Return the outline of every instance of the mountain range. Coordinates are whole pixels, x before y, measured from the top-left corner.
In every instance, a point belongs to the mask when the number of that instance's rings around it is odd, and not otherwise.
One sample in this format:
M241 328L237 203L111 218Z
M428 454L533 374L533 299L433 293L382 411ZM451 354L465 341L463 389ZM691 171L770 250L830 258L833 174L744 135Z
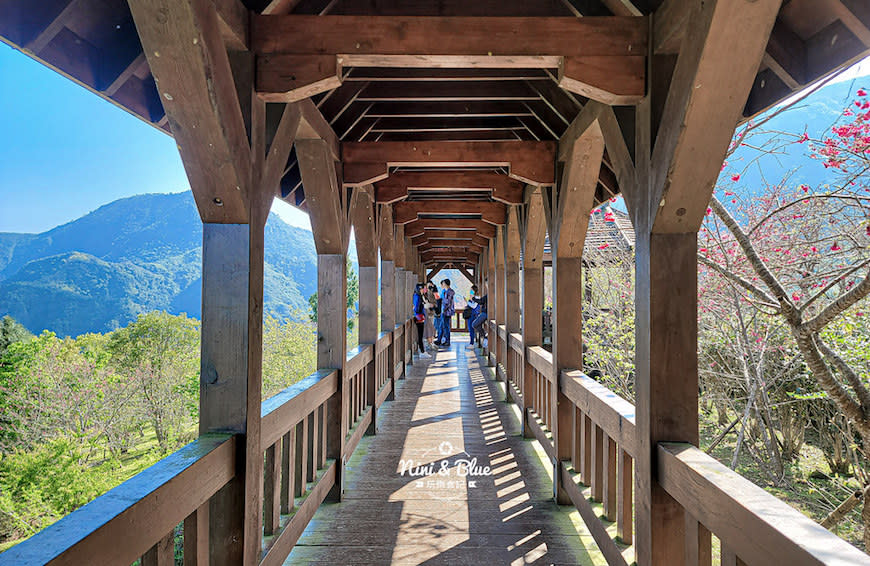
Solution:
M113 201L78 219L40 234L0 233L0 317L9 314L36 334L47 328L62 336L74 336L87 332L104 332L126 325L140 313L158 309L199 318L201 313L201 223L191 192L170 194L145 194ZM266 225L265 242L265 311L279 317L305 316L309 310L307 298L317 290L317 257L311 232L288 225L275 214L271 214Z

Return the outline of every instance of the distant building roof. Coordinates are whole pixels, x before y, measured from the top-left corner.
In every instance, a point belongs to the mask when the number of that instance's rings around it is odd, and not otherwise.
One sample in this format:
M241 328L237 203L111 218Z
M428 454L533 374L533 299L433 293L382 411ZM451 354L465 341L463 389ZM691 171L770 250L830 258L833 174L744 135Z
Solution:
M588 259L593 257L600 258L605 255L617 252L633 250L635 243L635 233L630 219L627 213L617 209L613 209L606 205L595 209L591 215L584 247L584 257ZM551 262L552 258L549 234L545 242L544 259L546 263Z

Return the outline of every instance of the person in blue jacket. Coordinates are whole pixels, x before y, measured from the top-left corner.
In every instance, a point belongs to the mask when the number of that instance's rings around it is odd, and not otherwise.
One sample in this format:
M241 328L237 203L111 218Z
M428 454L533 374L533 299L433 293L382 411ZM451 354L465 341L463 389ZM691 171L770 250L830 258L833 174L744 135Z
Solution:
M477 285L472 285L470 295L468 299L466 309L463 316L466 321L468 332L469 330L469 344L465 349L473 349L474 347L476 335L473 324L475 320L480 313L480 306L478 294L478 289Z

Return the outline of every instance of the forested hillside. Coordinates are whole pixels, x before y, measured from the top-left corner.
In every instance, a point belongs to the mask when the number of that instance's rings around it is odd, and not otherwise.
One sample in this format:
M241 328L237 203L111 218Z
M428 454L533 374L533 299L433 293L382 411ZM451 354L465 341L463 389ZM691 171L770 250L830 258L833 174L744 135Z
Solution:
M61 336L75 336L87 332L106 332L126 325L141 313L159 309L199 318L201 306L201 223L191 193L147 194L114 201L81 218L41 234L0 233L0 316L10 315L36 334L47 328ZM289 226L273 213L266 226L265 304L269 313L282 319L308 309L307 298L316 291L316 255L310 231Z

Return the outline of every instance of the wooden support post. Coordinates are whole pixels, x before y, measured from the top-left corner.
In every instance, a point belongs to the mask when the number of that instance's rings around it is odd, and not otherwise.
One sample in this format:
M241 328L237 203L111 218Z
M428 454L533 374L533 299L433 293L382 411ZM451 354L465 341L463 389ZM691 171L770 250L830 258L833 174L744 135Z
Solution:
M371 407L371 419L366 434L375 434L377 427L377 409L375 400L377 394L375 345L378 339L378 237L377 208L371 197L373 191L372 187L355 188L351 204L351 219L354 229L359 265L359 323L358 328L360 345L368 344L372 346L373 352L372 358L366 369L364 383L365 388L362 405Z
M636 232L636 423L637 427L636 480L636 552L639 566L683 566L686 562L686 522L683 509L655 480L657 444L664 441L698 443L697 288L697 236L722 162L765 51L782 0L758 0L754 2L713 1L685 4L685 12L663 9L653 15L653 29L669 29L668 18L686 18L685 31L676 60L648 51L649 93L638 105L635 117L635 183L621 183ZM739 44L739 54L732 51Z
M332 500L340 500L342 490L344 459L344 439L349 426L347 407L349 400L348 392L344 382L344 368L346 361L346 296L347 288L346 254L318 254L318 369L339 369L339 390L330 399L327 405L326 456L336 460L338 474L335 486L328 497ZM309 454L309 458L314 459L316 454Z
M544 203L553 256L553 371L549 410L556 412L551 420L555 454L554 491L557 503L568 504L570 500L562 485L561 462L571 458L572 440L573 405L562 392L561 375L564 370L583 369L582 340L582 313L577 312L582 304L581 270L582 253L604 151L604 139L594 105L587 105L569 129L573 136L562 140L560 150L566 161L558 188L546 190L549 194ZM574 124L582 124L582 128L573 128Z
M499 334L500 326L504 324L505 318L505 269L504 226L497 226L497 234L493 241L495 254L495 294L493 303L494 311L494 317L496 326L495 333L495 351L496 379L499 379L498 367L505 365L505 353L504 342Z
M486 256L487 264L487 285L488 307L487 333L488 332L486 357L488 365L492 365L496 362L494 353L497 349L497 331L489 322L496 320L497 286L496 263L497 242L495 238L490 238Z
M529 347L542 345L543 340L544 278L543 256L546 237L546 227L541 188L530 188L527 193L520 225L523 254L523 266L522 329L525 352L522 372L523 418L523 437L532 438L534 434L528 424L528 408L533 407L533 393L535 386L535 371L528 359L527 352Z
M340 500L342 491L344 460L344 442L349 426L348 406L349 392L345 382L344 370L346 362L347 249L350 231L343 189L339 184L330 144L323 139L303 139L296 142L296 151L310 214L313 234L318 255L318 302L317 339L318 369L334 369L339 371L338 390L326 403L325 426L319 422L319 415L315 410L308 433L313 439L308 443L313 449L308 457L313 463L309 470L316 470L324 455L336 461L336 481L328 496L332 500ZM325 454L317 453L319 443L318 428L325 428Z
M411 301L417 282L416 266L414 266L412 270L405 270L407 296L409 299L407 300ZM415 325L411 325L411 334L409 338L409 345L410 345L412 365L413 365L413 356L416 351L417 336L416 334L417 330Z
M519 210L517 206L509 206L508 217L504 232L505 264L505 321L507 336L505 347L505 368L507 381L506 394L508 400L516 401L511 394L510 382L514 382L518 387L521 380L522 367L514 367L510 334L521 332L520 293L520 260L521 248Z
M263 268L263 225L205 223L203 227L203 294L200 411L200 433L230 430L245 434L247 439L245 454L240 460L241 472L211 499L210 555L212 561L222 564L241 564L243 554L254 553L259 546L261 517L263 456L259 442L261 379ZM248 550L247 537L255 548Z

